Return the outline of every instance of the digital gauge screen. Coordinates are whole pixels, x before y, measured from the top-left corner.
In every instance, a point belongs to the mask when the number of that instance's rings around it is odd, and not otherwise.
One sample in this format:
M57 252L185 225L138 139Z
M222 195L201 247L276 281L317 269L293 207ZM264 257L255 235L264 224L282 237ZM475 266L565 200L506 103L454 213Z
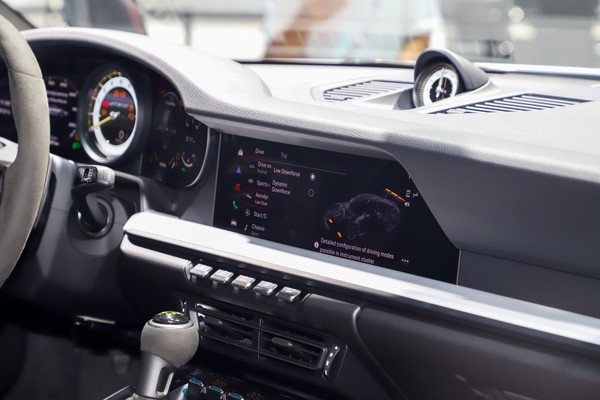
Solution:
M82 153L80 138L77 129L77 119L79 95L79 91L72 81L66 78L59 76L48 76L45 80L49 107L50 121L51 126L50 143L51 151L56 154L77 159L84 155Z
M50 152L74 160L81 160L84 156L79 135L77 131L78 100L79 91L75 84L69 79L59 75L50 75L44 78L45 82L48 101L48 108L50 120ZM17 132L12 113L12 107L9 93L8 80L2 80L0 84L0 135L16 142L18 141Z
M447 282L456 282L458 252L445 235L429 210L424 200L405 170L397 162L262 141L230 135L222 135L220 150L214 217L214 226L248 235L354 261L398 270Z

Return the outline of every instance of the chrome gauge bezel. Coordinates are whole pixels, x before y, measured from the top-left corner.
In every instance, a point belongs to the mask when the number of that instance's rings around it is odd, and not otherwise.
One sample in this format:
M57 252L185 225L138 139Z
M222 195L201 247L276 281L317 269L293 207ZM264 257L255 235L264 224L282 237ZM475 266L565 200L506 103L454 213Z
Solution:
M145 129L148 124L147 119L148 108L151 103L150 92L147 88L148 83L144 82L144 78L141 74L131 75L123 67L115 65L103 65L92 72L84 84L80 101L80 116L78 122L82 145L87 155L93 160L99 163L111 165L125 160L138 153L145 141ZM110 142L104 134L101 123L106 117L101 115L102 101L111 90L122 89L126 95L131 97L134 109L133 122L129 135L122 143L116 144ZM128 118L124 114L119 118Z
M117 75L109 78L99 89L95 95L97 98L93 100L93 105L88 106L88 110L92 107L92 116L88 115L88 125L97 126L93 130L98 148L104 155L111 158L115 158L123 156L131 145L137 133L138 120L137 115L139 108L137 94L131 82L126 76L121 75ZM133 126L129 137L121 144L117 145L111 144L109 140L105 137L103 130L103 126L99 125L102 117L101 113L102 101L111 90L116 90L120 88L123 89L130 95L133 102L135 114Z
M452 64L445 62L440 62L431 65L419 73L415 81L413 92L413 102L416 107L420 107L430 105L438 101L453 97L462 91L462 86L461 80L458 71ZM429 92L433 89L435 84L444 79L446 85L450 84L450 89L445 89L440 92L440 98L436 100L431 99Z

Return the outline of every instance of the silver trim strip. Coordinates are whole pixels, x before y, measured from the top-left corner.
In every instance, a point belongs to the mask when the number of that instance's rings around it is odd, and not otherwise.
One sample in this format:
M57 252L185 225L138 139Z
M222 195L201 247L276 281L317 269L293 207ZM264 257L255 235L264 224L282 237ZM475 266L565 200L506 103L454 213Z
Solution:
M311 279L315 279L365 290L376 291L388 297L404 298L457 311L479 317L595 345L600 345L600 319L450 284L387 269L333 257L255 238L153 212L143 212L132 216L124 227L125 233L198 251Z

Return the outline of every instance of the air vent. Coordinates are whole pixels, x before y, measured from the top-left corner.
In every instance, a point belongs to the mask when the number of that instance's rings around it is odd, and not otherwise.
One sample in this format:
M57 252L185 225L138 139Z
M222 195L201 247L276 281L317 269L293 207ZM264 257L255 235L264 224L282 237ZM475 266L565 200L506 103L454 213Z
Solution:
M262 329L259 345L259 353L264 356L272 358L301 367L312 370L317 370L323 367L328 350L323 341L313 338L308 337L300 333L265 324Z
M246 326L220 318L206 315L199 321L201 331L207 336L226 342L232 342L238 345L251 348L254 342L253 331L251 327Z
M533 94L525 94L516 96L507 97L480 103L476 103L464 106L452 108L437 112L439 114L462 114L485 113L513 112L534 111L545 110L573 105L585 102L588 100L575 99Z
M205 306L198 314L199 332L202 336L231 344L237 346L251 349L255 347L256 343L255 335L257 322L250 318L240 316Z
M325 90L322 95L326 101L335 102L341 102L354 100L366 97L395 92L412 87L412 84L407 82L380 80L372 80L370 81L362 82Z
M331 367L341 347L338 343L331 338L327 339L318 335L310 334L301 329L284 324L268 322L261 318L239 313L238 311L232 312L203 304L197 303L196 308L199 330L205 344L212 346L218 343L236 347L249 355L253 354L265 362L281 362L301 368L308 372L326 376L329 376Z

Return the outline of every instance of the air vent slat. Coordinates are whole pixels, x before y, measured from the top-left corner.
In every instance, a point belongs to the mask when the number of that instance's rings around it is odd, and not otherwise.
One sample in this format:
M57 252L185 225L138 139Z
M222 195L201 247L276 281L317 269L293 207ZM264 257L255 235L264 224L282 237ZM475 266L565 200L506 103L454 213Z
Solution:
M323 96L325 100L334 102L354 100L356 99L399 91L413 86L412 84L407 82L378 80L372 80L328 89L323 92ZM341 94L344 97L340 97Z
M359 87L357 88L368 88L371 90L395 90L399 88L399 86L397 85L385 85L373 84L365 85L367 84L362 84L357 86Z
M448 110L448 114L461 114L484 113L488 113L488 111L484 111L475 109L459 108L454 108L456 109L452 109Z
M336 102L349 100L353 98L351 96L337 95L331 95L327 97L327 100L330 101Z
M562 107L574 105L586 102L589 100L565 98L551 96L531 94L522 94L524 95L511 96L453 108L435 112L439 114L459 114L482 113L512 112L535 111L547 110Z
M508 101L511 101L525 106L541 108L545 109L546 108L553 108L560 107L568 105L573 105L571 104L557 103L545 102L537 100L518 100L508 99Z
M509 103L501 102L494 102L492 104L503 109L504 110L508 112L525 111L531 111L542 110L543 108L536 107L522 106Z
M471 107L466 107L470 109L475 109L482 110L490 112L510 112L515 111L515 110L492 103L486 103Z
M313 370L322 368L327 349L320 345L306 341L297 339L297 335L290 335L286 332L279 332L284 335L273 334L263 330L259 344L259 352L262 356L273 358L305 368Z
M536 110L540 110L549 108L553 108L551 107L544 106L538 105L532 105L532 104L517 100L511 99L507 99L503 100L499 100L494 102L504 104L513 108L519 111L524 109L528 109L533 111Z
M340 89L333 92L335 94L345 94L354 96L361 97L364 95L370 95L376 93L378 93L378 91L369 90L367 89L363 90L355 88L351 89Z
M552 98L548 97L534 96L523 95L522 98L533 101L539 101L552 103L559 104L570 105L575 104L581 102L577 100L566 99Z

